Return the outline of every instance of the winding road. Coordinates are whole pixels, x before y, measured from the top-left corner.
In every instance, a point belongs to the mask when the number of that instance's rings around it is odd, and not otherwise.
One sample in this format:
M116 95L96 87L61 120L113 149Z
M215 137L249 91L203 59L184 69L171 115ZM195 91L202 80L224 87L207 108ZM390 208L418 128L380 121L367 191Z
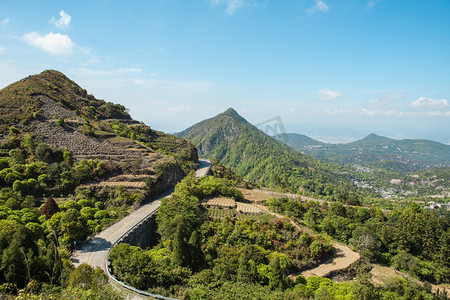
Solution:
M71 256L71 260L76 267L82 263L86 263L95 268L98 266L106 272L107 257L108 251L114 243L118 240L133 227L145 219L149 215L157 211L162 199L170 195L174 191L171 189L150 202L142 206L138 209L134 211L126 217L110 226L101 232L92 237L75 250ZM210 170L211 164L209 160L200 160L200 166L196 171L196 176L201 177L206 176Z
M145 204L126 217L107 228L89 239L79 248L74 251L70 259L76 267L83 263L86 263L93 267L99 267L107 273L107 257L109 249L125 234L138 224L144 220L151 214L155 213L159 207L162 199L171 195L173 191L173 187L150 202ZM302 272L301 274L306 277L313 276L324 276L334 270L342 269L347 267L359 258L359 254L351 250L348 246L333 241L333 245L337 251L337 256L313 269ZM211 164L209 160L200 160L200 165L196 172L197 179L205 176L210 172ZM132 296L135 299L145 299L148 298L137 293ZM278 217L283 217L283 216L270 212L266 209L267 212ZM295 227L300 228L298 225L292 222Z

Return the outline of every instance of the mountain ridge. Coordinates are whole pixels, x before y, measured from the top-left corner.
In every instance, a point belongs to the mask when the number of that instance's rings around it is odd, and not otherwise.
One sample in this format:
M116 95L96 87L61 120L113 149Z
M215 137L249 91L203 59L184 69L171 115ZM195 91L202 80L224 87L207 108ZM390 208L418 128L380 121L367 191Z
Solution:
M201 121L180 132L175 135L189 140L197 146L200 156L214 158L240 175L249 180L272 186L281 186L296 191L306 191L321 194L331 194L340 192L344 189L352 189L350 182L338 174L337 169L330 170L338 166L330 166L304 154L298 152L265 134L231 108L211 118ZM337 188L338 181L342 188ZM325 188L329 192L324 192Z
M436 167L450 166L450 146L435 141L423 139L394 139L382 136L372 133L361 139L350 143L338 144L323 143L310 138L301 134L289 133L286 144L296 150L330 162L349 164L356 163L371 163L385 161L394 161L399 162L405 166L410 165L410 170L414 171ZM280 136L273 137L282 142L285 140ZM398 171L404 171L399 169Z

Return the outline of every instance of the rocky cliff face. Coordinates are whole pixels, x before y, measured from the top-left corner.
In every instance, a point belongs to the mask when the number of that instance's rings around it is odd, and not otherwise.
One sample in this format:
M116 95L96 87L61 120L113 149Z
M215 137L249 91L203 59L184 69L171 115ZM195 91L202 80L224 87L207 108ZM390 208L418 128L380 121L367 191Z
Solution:
M156 165L155 167L156 171L156 177L151 179L147 181L147 183L149 190L149 196L153 197L160 194L173 187L183 178L184 178L185 174L182 169L181 166L174 161L170 160Z

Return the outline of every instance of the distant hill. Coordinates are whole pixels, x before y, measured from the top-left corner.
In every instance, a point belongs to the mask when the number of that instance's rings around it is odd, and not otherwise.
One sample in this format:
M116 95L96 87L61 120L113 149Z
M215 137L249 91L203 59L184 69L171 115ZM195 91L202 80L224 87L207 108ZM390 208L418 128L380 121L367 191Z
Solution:
M238 174L252 181L272 186L282 186L295 191L304 190L324 195L337 193L354 188L348 179L339 176L337 166L321 162L309 156L300 153L273 139L248 122L230 107L225 112L196 124L175 135L189 140L197 146L200 155L204 157L216 158L223 164L229 167Z
M372 134L360 140L351 143L341 144L332 144L319 142L300 134L288 134L288 139L286 144L296 150L314 157L332 162L347 164L370 164L380 166L392 171L399 172L406 172L432 168L450 166L450 146L433 141L420 139L406 139L398 140ZM281 136L273 137L280 141L284 141Z
M275 139L284 143L292 148L296 149L296 147L313 146L323 145L327 144L313 139L303 134L287 133L288 134L274 136Z

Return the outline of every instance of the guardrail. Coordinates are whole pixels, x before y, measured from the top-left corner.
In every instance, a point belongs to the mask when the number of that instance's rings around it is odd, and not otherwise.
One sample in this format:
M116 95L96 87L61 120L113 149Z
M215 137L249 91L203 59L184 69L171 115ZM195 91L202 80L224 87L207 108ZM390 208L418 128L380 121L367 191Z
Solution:
M127 231L114 242L108 250L106 257L106 265L107 275L115 282L124 288L132 291L135 293L149 297L152 297L157 299L170 300L179 300L176 298L167 297L160 295L152 294L145 291L140 290L130 286L119 280L112 275L110 271L109 258L109 256L111 249L123 241L124 237L134 230L134 229L140 225L155 214L157 210L155 210L155 211L148 215L135 225Z
M122 242L125 236L126 236L145 221L156 213L157 209L155 211L145 217L140 221L119 237L111 246L108 250L106 257L106 266L107 275L115 282L124 288L134 292L134 293L158 299L167 300L179 300L176 298L167 297L160 295L152 294L145 291L140 290L130 286L119 280L112 275L110 271L109 262L109 256L111 249L121 242ZM205 162L209 164L206 174L209 173L211 167L209 159Z

